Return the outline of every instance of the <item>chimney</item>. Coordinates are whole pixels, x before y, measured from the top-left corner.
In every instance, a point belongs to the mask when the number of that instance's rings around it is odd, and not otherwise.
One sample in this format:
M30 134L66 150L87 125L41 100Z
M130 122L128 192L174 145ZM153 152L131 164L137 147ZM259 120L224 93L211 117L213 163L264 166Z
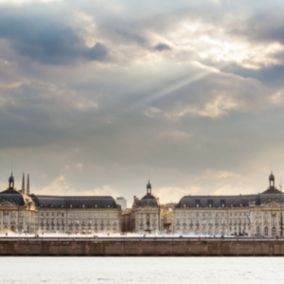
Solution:
M27 183L26 194L29 195L30 195L30 178L28 173L27 176Z
M22 179L22 188L21 189L23 194L26 194L25 187L25 175L23 172Z

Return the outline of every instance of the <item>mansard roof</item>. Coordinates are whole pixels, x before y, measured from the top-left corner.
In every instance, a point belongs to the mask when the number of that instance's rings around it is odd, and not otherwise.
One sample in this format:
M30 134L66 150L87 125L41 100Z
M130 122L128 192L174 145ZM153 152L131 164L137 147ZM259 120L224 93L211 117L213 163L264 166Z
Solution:
M117 205L113 197L109 196L63 196L35 195L31 195L31 196L38 208L119 208L119 205Z
M12 194L8 193L0 193L0 203L4 203L6 202L14 204L18 206L23 206L25 205L25 201L22 195L21 194L17 194L13 193Z
M8 194L17 195L21 195L21 193L14 188L10 187L9 188L1 192L0 194Z
M273 201L284 202L284 194L280 193L274 193L273 193L245 195L234 195L210 196L198 196L190 195L182 197L178 204L177 203L176 208L197 207L216 207L214 208L221 207L246 207L254 205L259 205Z
M3 203L8 202L14 204L18 206L24 206L29 200L30 202L29 197L25 196L14 188L11 187L1 192L0 193L0 203Z
M262 193L264 194L281 194L281 191L276 188L277 187L272 186L270 187L266 190Z
M139 200L139 199L134 203L133 207L137 208L140 207L159 207L156 197L151 194L152 193L147 193L144 197Z

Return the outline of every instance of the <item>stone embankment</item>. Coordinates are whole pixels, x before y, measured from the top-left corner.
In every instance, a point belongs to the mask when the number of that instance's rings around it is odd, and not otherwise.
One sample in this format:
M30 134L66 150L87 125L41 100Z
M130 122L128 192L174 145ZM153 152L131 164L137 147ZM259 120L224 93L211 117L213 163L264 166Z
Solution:
M35 238L13 239L4 238L0 240L0 255L4 255L27 256L31 255L36 256L284 256L284 240L256 240L248 239L244 240L220 239L182 239L184 238L170 239L155 238L117 239L98 238L90 239L49 239Z

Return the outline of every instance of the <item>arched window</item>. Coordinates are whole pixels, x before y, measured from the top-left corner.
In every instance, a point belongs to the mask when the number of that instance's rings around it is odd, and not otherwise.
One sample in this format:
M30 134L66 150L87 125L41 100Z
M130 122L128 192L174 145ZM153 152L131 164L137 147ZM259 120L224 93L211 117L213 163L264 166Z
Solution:
M267 237L269 235L269 231L267 226L265 226L264 231L264 235Z
M260 236L260 227L258 225L256 228L256 236Z
M272 237L276 237L276 227L272 227Z

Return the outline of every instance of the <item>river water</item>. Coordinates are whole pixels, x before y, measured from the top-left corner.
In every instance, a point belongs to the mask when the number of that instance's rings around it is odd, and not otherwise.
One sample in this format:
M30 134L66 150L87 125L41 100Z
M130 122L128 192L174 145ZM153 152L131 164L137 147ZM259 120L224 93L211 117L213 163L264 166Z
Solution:
M66 284L74 283L78 284L93 283L117 283L121 284L130 283L160 283L164 284L169 283L184 283L197 284L210 283L227 284L231 283L242 284L249 283L262 284L283 283L284 279L284 258L264 257L261 258L251 257L246 258L240 257L235 258L217 257L115 257L19 257L0 257L0 284L16 284L21 283L28 284L51 283Z

